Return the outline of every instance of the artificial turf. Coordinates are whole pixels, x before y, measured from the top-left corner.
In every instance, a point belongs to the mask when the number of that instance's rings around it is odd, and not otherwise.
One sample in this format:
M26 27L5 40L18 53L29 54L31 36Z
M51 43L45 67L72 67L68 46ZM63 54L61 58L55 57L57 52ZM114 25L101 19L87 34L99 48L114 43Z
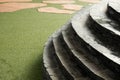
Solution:
M9 13L0 13L0 80L42 80L42 74L41 70L42 56L44 45L48 38L52 33L63 25L70 19L72 15L68 14L60 14L42 13L38 12L36 7L36 9L27 9ZM34 2L39 2L36 0L34 0Z
M38 10L32 9L26 9L28 10L23 10L11 13L0 13L0 80L42 80L41 77L41 67L42 53L44 44L48 37L49 36L57 29L65 23L71 16L72 15L64 14L56 14L40 13L36 11Z

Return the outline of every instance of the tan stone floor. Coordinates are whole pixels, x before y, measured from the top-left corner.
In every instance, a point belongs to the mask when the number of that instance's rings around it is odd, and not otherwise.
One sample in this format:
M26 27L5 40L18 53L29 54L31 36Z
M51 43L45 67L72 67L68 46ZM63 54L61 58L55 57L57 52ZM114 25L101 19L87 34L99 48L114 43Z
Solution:
M0 2L6 2L4 3L0 3L0 12L12 12L24 9L33 8L37 8L39 12L53 13L57 13L64 14L62 13L67 14L71 14L79 10L83 7L82 5L78 5L75 0L43 0L42 3L32 3L32 0L0 0ZM93 3L97 3L100 1L98 0L79 0L77 1L84 2ZM55 4L61 6L61 8L59 9L55 7L53 6L55 5L51 6L47 5L49 4Z
M5 4L0 4L0 12L13 12L18 10L30 8L41 7L46 6L48 4L38 3L3 3Z
M91 3L97 3L101 0L79 0L79 1Z
M43 3L47 3L56 4L60 4L71 3L75 3L75 1L69 0L63 0L65 1L61 0L46 0L44 1L43 2Z
M75 4L64 4L62 5L64 9L73 10L80 10L83 6Z
M33 0L31 0L0 0L0 2L29 2Z
M66 14L70 14L74 13L74 11L64 10L52 7L46 7L42 8L39 8L38 11L40 12L44 12L55 13Z

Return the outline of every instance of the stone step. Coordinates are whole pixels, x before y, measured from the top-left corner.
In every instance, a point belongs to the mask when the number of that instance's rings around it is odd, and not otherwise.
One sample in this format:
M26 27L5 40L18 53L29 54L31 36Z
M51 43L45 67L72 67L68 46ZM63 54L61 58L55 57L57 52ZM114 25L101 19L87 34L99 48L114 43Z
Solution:
M53 43L51 37L48 42L46 44L44 50L43 58L44 66L44 70L45 72L43 73L47 74L46 77L47 77L46 80L67 80L69 79L65 77L67 76L62 73L62 69L60 68L60 64L57 63L59 63L56 59L56 57Z
M52 37L55 38L53 40L55 48L56 54L58 57L60 61L65 68L73 78L72 80L92 80L86 75L85 74L83 71L76 62L72 56L72 53L69 49L64 41L61 33L59 34L58 34Z
M83 9L79 12L73 17L71 22L72 22L73 29L74 29L77 34L78 34L80 38L84 40L86 44L87 44L97 51L99 54L98 54L103 61L104 64L109 67L109 68L117 73L120 73L120 58L117 56L113 54L118 54L114 52L109 49L105 46L104 45L104 44L99 43L99 41L90 30L88 27L87 23L89 23L92 21L89 21L89 14L91 6L90 8Z
M92 22L88 23L88 28L91 30L95 37L99 39L99 42L105 46L110 49L114 52L117 52L114 54L120 57L120 53L119 55L120 49L119 50L120 44L118 44L120 40L120 25L113 20L112 21L109 17L108 18L106 13L107 9L107 2L104 1L104 3L94 5L91 9L90 12L90 19L88 19Z
M118 0L109 0L108 7L108 11L107 12L109 15L109 17L119 22L120 20L120 7L119 9L120 5L120 1Z
M101 3L93 6L89 6L81 10L66 24L60 29L53 34L49 39L45 45L43 57L43 71L44 75L43 80L120 80L120 52L119 47L120 47L119 43L120 39L120 25L119 20L120 22L119 16L120 18L119 9L115 6L119 6L120 2L119 1L109 0L103 0Z
M45 67L43 63L42 68L42 77L43 75L42 80L51 80L50 76L49 76L48 72L47 72Z
M93 54L93 51L91 55L91 53L90 52L88 48L87 50L87 46L89 45L85 44L84 43L82 40L80 40L79 36L75 33L71 25L70 24L70 23L66 25L69 25L65 27L68 27L62 31L63 37L65 41L73 53L73 54L77 59L78 63L82 63L83 66L82 67L84 70L85 71L89 74L87 75L93 76L91 75L96 75L100 77L105 80L119 80L113 72L103 65L102 61L99 61L99 59L92 55ZM85 68L83 67L84 65L85 67Z

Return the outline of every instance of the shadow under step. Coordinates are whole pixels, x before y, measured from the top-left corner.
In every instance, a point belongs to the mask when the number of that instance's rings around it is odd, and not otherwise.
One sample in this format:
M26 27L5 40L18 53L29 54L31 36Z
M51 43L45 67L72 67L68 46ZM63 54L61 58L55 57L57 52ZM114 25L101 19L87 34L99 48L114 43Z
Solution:
M61 33L58 34L54 36L56 37L53 36L53 40L55 48L56 54L58 57L60 61L65 68L72 77L72 79L70 80L94 80L90 78L83 72L83 71L76 62L71 55L72 54L68 47L67 46L64 41Z
M104 64L113 71L119 74L120 72L120 58L114 54L118 54L114 52L107 48L104 44L100 44L98 39L94 36L88 27L89 26L85 23L89 23L92 21L89 21L89 14L91 6L90 8L83 9L77 14L73 17L71 23L72 21L72 26L75 31L80 38L93 49L97 52L96 54L99 55L99 56L103 61ZM97 54L98 52L100 54Z
M93 55L95 52L90 53L92 52L89 50L90 49L86 47L89 45L85 44L84 43L82 40L80 40L79 36L75 33L71 25L71 23L70 23L68 24L67 24L65 29L62 31L63 37L68 46L71 50L73 54L73 56L75 56L79 65L80 63L81 65L84 70L85 71L91 76L96 75L100 77L104 80L120 80L117 78L119 77L115 75L117 74L115 74L110 70L102 64L102 61L98 61L101 59L99 58L98 60L98 56L97 59L95 54L93 57ZM98 80L97 78L96 80Z
M112 21L109 17L108 18L106 13L107 9L107 2L104 1L104 3L101 3L93 6L90 10L90 16L89 21L92 21L87 23L88 27L96 38L100 41L98 42L105 45L103 46L105 46L110 49L114 52L116 53L114 54L120 57L120 52L119 54L120 50L119 48L120 46L119 42L120 40L120 25L116 22L113 20Z
M120 22L120 7L119 9L120 5L120 1L118 0L109 0L108 7L108 11L107 12L110 18L116 20L117 22ZM120 23L119 23L119 24L120 24Z
M57 63L59 63L56 58L54 47L51 37L46 44L44 50L43 58L44 66L44 71L47 71L44 73L48 75L45 76L47 77L46 80L69 80L65 77L67 76L62 73L62 69L60 68L60 64Z

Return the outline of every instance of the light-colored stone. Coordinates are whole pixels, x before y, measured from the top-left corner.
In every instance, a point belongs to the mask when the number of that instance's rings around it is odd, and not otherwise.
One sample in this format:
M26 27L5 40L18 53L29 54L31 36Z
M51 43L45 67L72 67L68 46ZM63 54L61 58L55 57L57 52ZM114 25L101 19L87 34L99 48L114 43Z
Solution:
M47 5L48 4L38 3L3 3L5 4L0 4L0 12L11 12L23 9L31 8L42 7Z
M74 11L66 10L59 9L52 7L45 7L43 8L39 8L38 11L41 12L56 13L61 13L66 14L70 14L74 13Z
M33 0L31 0L0 0L0 2L29 2Z
M43 3L47 3L56 4L60 4L71 3L75 3L75 1L69 0L63 0L65 1L61 0L45 0L47 1L43 1Z
M79 1L91 3L97 3L101 1L99 0L79 0Z
M78 5L74 4L66 4L62 5L64 9L75 10L80 10L83 6Z

